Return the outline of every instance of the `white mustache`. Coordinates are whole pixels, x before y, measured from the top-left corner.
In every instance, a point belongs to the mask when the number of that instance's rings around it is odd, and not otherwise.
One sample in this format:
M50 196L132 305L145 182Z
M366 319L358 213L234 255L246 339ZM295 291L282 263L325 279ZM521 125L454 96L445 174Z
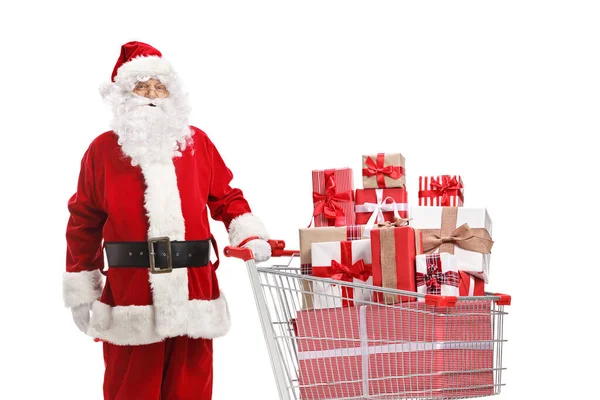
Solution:
M164 99L157 98L151 99L143 97L136 95L130 95L126 102L127 107L128 111L141 106L148 106L151 104L157 107L162 109L165 102Z

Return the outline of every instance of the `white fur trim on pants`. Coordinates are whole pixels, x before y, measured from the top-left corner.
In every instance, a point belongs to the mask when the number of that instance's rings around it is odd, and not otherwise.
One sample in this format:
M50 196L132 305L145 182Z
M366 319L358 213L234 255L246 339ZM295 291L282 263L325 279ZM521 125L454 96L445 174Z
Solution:
M64 305L69 308L88 303L88 304L93 302L100 298L103 288L103 280L101 272L98 270L91 270L93 271L69 272L65 272L63 275L63 297Z
M257 236L264 240L268 240L269 236L267 231L261 220L257 217L250 213L246 213L233 219L229 226L229 240L231 246L236 246L244 240L252 236Z
M206 338L211 339L223 336L229 331L231 321L229 310L225 296L221 293L220 298L213 300L189 300L176 311L181 318L176 318L180 323L161 326L161 332L157 331L155 307L150 305L146 306L118 306L112 307L99 301L94 302L91 319L87 334L93 338L97 338L116 345L141 345L159 342L165 338L186 335L193 338Z

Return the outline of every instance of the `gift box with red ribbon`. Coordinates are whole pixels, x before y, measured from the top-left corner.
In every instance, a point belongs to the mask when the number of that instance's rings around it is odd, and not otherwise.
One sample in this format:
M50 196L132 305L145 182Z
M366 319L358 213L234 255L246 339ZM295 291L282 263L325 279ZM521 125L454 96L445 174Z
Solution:
M349 168L340 168L338 169L312 170L313 197L313 203L314 207L313 216L315 227L355 225L353 170Z
M408 215L408 209L407 192L405 188L394 188L390 189L356 189L355 200L356 225L365 225L370 228L378 223L393 222L396 215L405 219Z
M439 176L419 176L419 193L418 191L419 206L433 206L456 207L462 207L464 200L464 188L461 176L457 175L443 175Z
M411 302L399 306L368 305L344 308L302 311L297 314L300 399L321 400L337 398L383 398L387 395L397 398L456 398L488 395L494 393L493 363L494 356L489 302L471 302L451 308L430 306L423 303Z
M362 160L362 164L363 188L405 188L406 184L405 171L405 158L399 153L379 153L375 155L363 155Z
M312 243L325 242L333 242L359 240L363 238L365 225L347 225L349 226L330 227L299 228L300 257L301 273L305 275L312 275L312 255L311 251ZM313 309L312 296L308 294L312 293L312 282L308 280L301 280L302 290L304 294L303 299L302 309Z
M403 395L399 398L454 398L484 396L494 394L492 328L489 301L457 303L455 307L443 307L429 306L422 302L414 303L403 303L402 306L365 306L366 345L374 351L369 351L369 395ZM362 322L359 314L359 324Z
M474 276L468 273L457 269L457 261L456 256L448 253L418 254L416 258L417 293L432 294L447 296L481 296L485 295L485 282L481 279Z
M312 307L318 309L324 308L353 306L358 301L371 301L372 294L370 290L354 288L343 284L347 282L372 285L372 275L371 244L369 239L349 241L312 243L311 247L312 259L312 276L332 279L340 282L340 284L333 284L318 282L313 282L312 289Z
M408 226L403 226L406 221L398 220L394 223L380 224L370 232L373 267L373 284L380 287L394 289L416 292L415 270L415 255L421 252L421 233ZM375 301L387 304L393 304L400 301L413 301L414 297L399 296L390 294L376 293Z
M360 398L363 391L363 358L360 351L361 341L359 334L359 307L349 307L345 308L330 308L300 311L297 316L298 374L298 381L301 400L320 400L342 398Z
M418 293L435 295L450 296L459 296L459 289L460 277L457 268L456 257L448 253L435 253L433 254L421 254L416 256L416 284ZM422 297L418 301L425 301Z
M329 242L350 241L363 239L365 225L347 225L349 226L330 227L299 228L300 260L302 274L311 274L312 266L312 257L311 248L313 243L324 242Z

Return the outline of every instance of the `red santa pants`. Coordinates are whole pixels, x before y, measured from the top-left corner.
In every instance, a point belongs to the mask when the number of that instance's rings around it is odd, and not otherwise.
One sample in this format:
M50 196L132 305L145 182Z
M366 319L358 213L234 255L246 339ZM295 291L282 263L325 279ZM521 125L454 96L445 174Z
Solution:
M105 373L103 391L105 400L210 400L212 396L212 387L213 371L212 366L213 356L212 339L193 339L186 336L172 337L161 342L146 345L126 346L121 346L103 342L103 350L106 369Z

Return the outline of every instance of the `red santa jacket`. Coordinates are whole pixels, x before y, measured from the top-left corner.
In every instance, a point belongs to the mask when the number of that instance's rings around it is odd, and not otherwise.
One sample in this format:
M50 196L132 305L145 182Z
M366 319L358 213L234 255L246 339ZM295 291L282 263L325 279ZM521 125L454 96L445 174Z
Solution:
M236 245L249 236L257 236L268 240L267 232L258 218L254 216L241 190L230 186L232 175L214 145L203 131L194 127L193 143L169 163L132 167L131 159L123 154L113 131L105 132L93 140L83 157L76 192L67 203L70 214L66 231L67 248L66 269L63 280L63 296L66 308L88 303L92 304L92 315L87 335L116 344L145 344L159 341L166 337L185 335L195 338L212 338L224 335L229 330L230 318L226 301L219 288L215 265L211 264L206 267L173 269L171 273L153 274L146 268L109 268L104 272L103 241L146 241L148 237L169 236L171 240L205 240L211 237L208 216L209 210L213 219L223 222L229 233L230 245Z

